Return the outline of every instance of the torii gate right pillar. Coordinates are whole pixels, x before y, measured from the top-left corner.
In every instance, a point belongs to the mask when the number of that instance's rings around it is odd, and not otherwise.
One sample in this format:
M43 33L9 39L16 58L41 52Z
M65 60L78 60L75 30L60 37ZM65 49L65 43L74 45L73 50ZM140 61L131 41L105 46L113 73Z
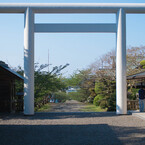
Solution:
M116 59L116 114L127 114L127 96L126 79L126 15L123 9L121 8L120 8L117 14L117 42Z

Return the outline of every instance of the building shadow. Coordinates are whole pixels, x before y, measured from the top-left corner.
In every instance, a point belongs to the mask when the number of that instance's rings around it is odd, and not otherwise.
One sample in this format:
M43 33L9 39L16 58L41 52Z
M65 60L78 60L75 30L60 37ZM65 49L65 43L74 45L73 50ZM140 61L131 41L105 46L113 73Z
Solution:
M33 116L25 116L21 113L15 114L0 114L1 119L0 132L0 145L121 145L125 144L130 145L144 145L145 143L145 137L144 128L134 127L126 127L114 125L112 126L108 124L101 124L101 121L97 124L86 124L78 125L74 124L68 125L64 123L63 125L57 124L59 125L54 125L53 123L53 119L58 119L58 123L59 123L59 119L70 118L83 118L96 117L95 119L102 117L115 117L114 116L118 117L114 112L110 113L105 112L93 113L76 113L70 112L72 113L37 113ZM26 124L28 120L30 120L30 124L34 121L36 123L32 123L32 125L22 125L21 118L24 124L26 120ZM11 120L15 120L19 124L17 125L11 125ZM38 124L39 125L35 125L40 122L38 121L45 119L42 125ZM9 123L8 125L4 125L1 123L6 121L10 122ZM50 121L48 125L47 124L48 120L52 120L52 122ZM20 125L19 123L20 120ZM113 122L113 118L112 119Z
M17 119L24 119L35 120L40 119L38 120L48 119L52 120L55 119L59 119L74 118L91 118L96 117L94 118L99 117L112 117L116 116L116 117L119 115L116 115L116 112L38 112L40 113L35 113L35 115L31 116L24 116L23 113L7 114L9 113L0 113L0 119L4 120Z
M0 125L0 145L110 145L108 144L117 145L122 145L122 142L118 139L116 134L108 125L104 124L100 124L96 125Z
M145 143L144 133L144 129L139 128L135 127L126 127L114 126L110 126L106 124L93 124L89 125L0 125L0 145L121 145L125 144L132 145L144 145Z

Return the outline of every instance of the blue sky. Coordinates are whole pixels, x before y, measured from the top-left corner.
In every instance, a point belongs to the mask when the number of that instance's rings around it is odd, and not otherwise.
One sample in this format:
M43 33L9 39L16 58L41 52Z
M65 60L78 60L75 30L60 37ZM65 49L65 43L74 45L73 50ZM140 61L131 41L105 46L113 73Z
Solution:
M67 75L78 69L82 69L87 67L97 59L109 51L116 48L116 34L96 33L70 33L66 34L60 33L52 33L48 34L47 33L43 34L35 34L35 62L39 62L40 64L44 64L48 62L48 48L49 50L49 62L52 66L64 64L69 63L70 66L64 70L64 74ZM2 60L9 64L10 66L15 67L19 65L23 66L23 38L24 18L24 14L0 14L0 51L0 60ZM52 14L37 14L35 17L35 22L38 23L99 23L112 23L116 21L116 16L112 14L58 14L60 15ZM127 14L126 18L127 34L127 47L134 46L140 46L145 45L145 14ZM49 0L50 4L51 3L109 3L116 3L116 0L71 0ZM14 0L16 1L10 0L0 0L1 3L34 3L44 3L48 2L48 0ZM144 3L144 0L118 0L117 3Z

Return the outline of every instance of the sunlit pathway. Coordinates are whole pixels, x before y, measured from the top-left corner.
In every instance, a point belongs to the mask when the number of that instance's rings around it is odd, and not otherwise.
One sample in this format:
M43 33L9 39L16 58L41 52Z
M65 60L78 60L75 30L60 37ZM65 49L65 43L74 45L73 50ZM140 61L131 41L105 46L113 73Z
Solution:
M85 104L77 101L75 100L68 100L64 103L56 103L50 104L51 106L50 112L81 112L81 109L84 108Z
M118 116L114 113L109 113L105 112L99 113L75 113L71 112L69 113L63 112L65 113L36 113L35 116L23 116L23 114L7 115L0 115L0 145L120 145L124 144L129 145L145 145L145 121L135 117L131 115L122 115Z

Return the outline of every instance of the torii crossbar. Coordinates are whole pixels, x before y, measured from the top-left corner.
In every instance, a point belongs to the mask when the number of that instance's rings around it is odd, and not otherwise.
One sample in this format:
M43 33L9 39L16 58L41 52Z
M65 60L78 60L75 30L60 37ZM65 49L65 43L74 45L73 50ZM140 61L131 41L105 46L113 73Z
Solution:
M67 33L71 32L76 33L117 33L116 63L116 114L127 114L127 98L126 77L126 13L145 13L145 4L124 4L102 3L104 4L98 3L73 3L65 4L53 3L55 4L48 3L38 4L40 3L34 4L20 3L6 4L2 3L0 6L0 13L24 13L24 79L24 115L34 115L34 33ZM34 15L37 13L47 13L51 14L54 13L56 14L61 13L65 14L69 13L73 13L77 14L82 13L109 13L116 14L116 23L110 24L88 24L90 23L84 24L57 24L59 23L51 24L53 23L47 24L34 24Z

